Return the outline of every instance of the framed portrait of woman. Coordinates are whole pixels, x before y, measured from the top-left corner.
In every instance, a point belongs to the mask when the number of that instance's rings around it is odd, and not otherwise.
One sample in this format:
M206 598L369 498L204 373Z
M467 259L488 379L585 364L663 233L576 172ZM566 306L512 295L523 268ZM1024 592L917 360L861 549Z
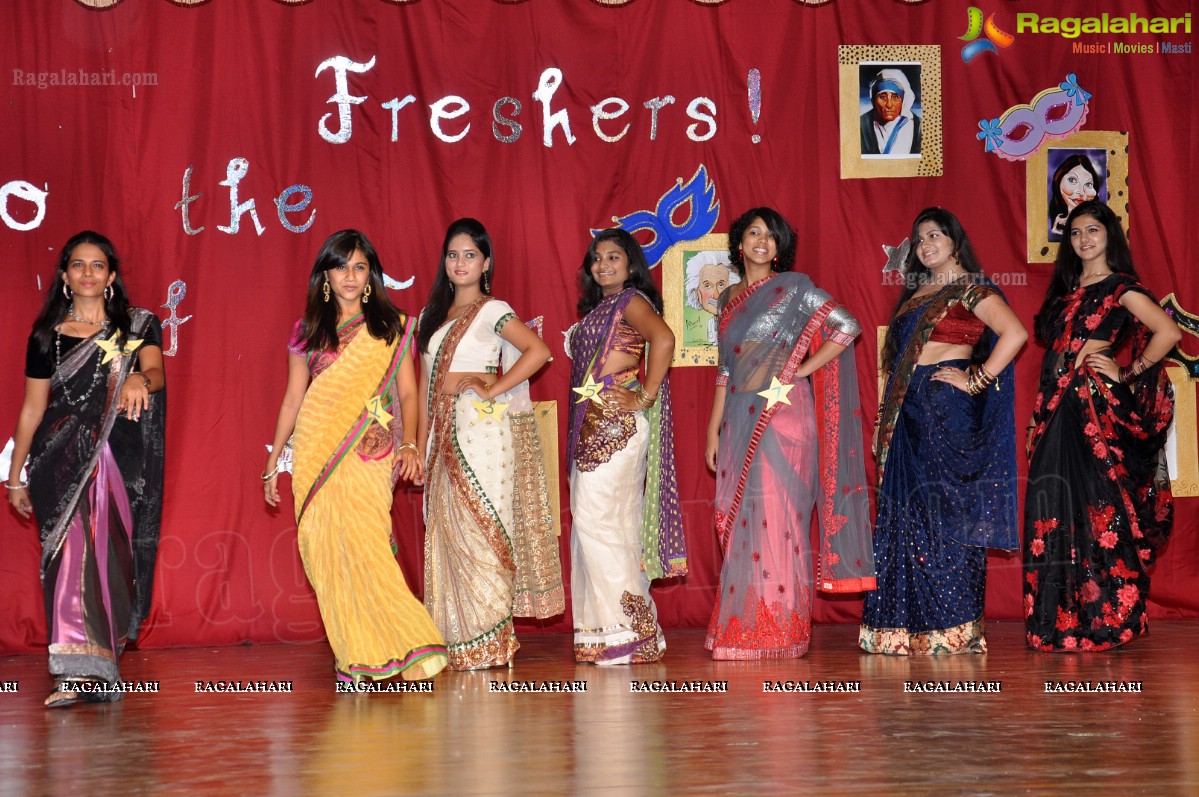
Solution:
M886 46L846 45L839 48L840 147L842 179L859 178L936 176L942 174L942 140L940 46L935 45L894 45Z
M665 320L675 336L676 342L672 366L717 365L718 297L727 287L740 281L740 277L732 267L729 255L727 234L719 233L675 244L663 256L663 296Z
M1027 164L1026 215L1028 262L1054 262L1058 246L1065 236L1064 224L1069 212L1084 200L1097 199L1109 205L1121 219L1122 228L1128 233L1128 133L1101 131L1085 131L1054 141L1029 157Z

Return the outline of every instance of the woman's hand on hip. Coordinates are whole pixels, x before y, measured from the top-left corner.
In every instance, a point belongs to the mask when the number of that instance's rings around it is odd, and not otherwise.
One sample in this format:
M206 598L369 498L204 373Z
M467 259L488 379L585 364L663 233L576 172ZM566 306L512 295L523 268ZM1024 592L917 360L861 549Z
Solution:
M1085 363L1093 370L1104 375L1110 380L1114 382L1120 382L1119 365L1112 357L1094 351L1085 358Z
M456 384L454 390L455 394L460 395L468 391L473 391L481 398L487 400L491 400L491 396L490 387L484 379L478 376L463 376Z
M966 370L949 367L943 367L937 369L929 379L944 382L963 392L968 392L968 375Z

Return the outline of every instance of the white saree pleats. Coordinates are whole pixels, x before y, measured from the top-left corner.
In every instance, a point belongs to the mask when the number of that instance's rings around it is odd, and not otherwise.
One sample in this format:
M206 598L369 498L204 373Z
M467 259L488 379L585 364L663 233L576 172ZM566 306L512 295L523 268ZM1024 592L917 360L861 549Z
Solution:
M429 465L426 483L425 605L446 640L452 669L471 669L507 664L519 646L513 630L513 605L515 586L515 567L512 544L514 451L509 423L493 416L482 416L472 403L479 400L472 392L457 396L435 396L430 411Z
M573 610L575 660L607 665L660 660L666 646L649 591L649 581L643 569L640 533L646 462L650 436L648 424L641 412L636 413L636 432L626 445L592 471L571 470L570 485L573 530L571 542L571 583Z

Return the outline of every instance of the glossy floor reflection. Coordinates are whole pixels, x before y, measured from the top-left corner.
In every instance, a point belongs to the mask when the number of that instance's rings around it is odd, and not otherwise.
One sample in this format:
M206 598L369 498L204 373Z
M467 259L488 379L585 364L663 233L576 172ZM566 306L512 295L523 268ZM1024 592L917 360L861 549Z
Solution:
M41 656L0 657L0 680L19 689L0 693L0 795L367 795L1046 794L1199 795L1199 621L1157 621L1150 635L1116 652L1071 656L1032 653L1024 648L1020 625L999 622L988 627L989 655L931 659L882 658L856 652L856 626L817 626L811 652L802 660L758 663L712 662L703 650L701 631L668 632L668 653L661 664L614 668L574 665L568 636L524 636L515 669L440 675L431 694L335 694L328 647L317 645L131 651L122 661L126 679L160 681L158 694L133 694L121 703L48 711L40 705L51 685ZM195 681L292 681L292 693L196 693ZM585 693L495 692L491 681L543 682L585 680ZM630 682L726 682L728 692L632 692ZM1141 683L1141 693L1046 693L1045 683ZM829 682L844 687L860 683L860 692L763 692L766 681ZM925 685L1000 682L1001 692L905 692L906 681Z

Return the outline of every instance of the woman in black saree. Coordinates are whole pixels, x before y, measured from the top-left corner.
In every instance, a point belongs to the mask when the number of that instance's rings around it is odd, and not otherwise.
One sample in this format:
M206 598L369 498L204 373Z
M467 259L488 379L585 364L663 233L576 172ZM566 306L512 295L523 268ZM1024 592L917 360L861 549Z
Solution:
M64 245L49 293L28 341L25 392L14 438L13 458L6 486L10 504L24 517L36 516L43 549L41 568L49 636L49 668L57 684L45 703L47 707L68 706L81 699L91 702L116 701L122 696L117 661L126 642L135 638L149 607L161 512L165 411L164 376L159 320L147 310L130 306L112 243L99 233L84 230ZM28 455L28 484L19 480Z
M1088 200L1070 212L1049 290L1036 320L1037 337L1047 346L1027 444L1030 456L1024 527L1024 603L1028 646L1043 651L1101 651L1127 642L1147 630L1148 570L1172 528L1173 506L1163 449L1173 413L1173 392L1161 361L1179 341L1182 332L1138 281L1125 236L1114 212L1101 202ZM1129 343L1130 364L1120 367L1114 352Z

